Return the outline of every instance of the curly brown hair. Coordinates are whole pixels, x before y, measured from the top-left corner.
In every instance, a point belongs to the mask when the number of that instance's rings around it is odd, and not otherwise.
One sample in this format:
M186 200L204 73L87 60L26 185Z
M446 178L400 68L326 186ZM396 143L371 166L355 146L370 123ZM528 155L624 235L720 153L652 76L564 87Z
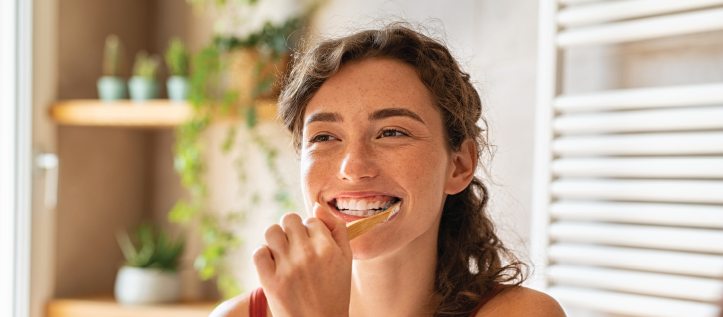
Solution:
M377 29L365 30L340 38L322 41L294 59L293 66L284 81L279 101L279 114L292 134L293 145L297 151L301 148L304 111L309 101L327 79L336 74L345 63L373 58L385 58L400 61L413 67L421 80L432 93L442 117L448 151L459 151L464 140L473 139L477 147L478 164L490 152L487 131L478 125L478 121L487 124L482 115L482 103L478 92L470 80L470 75L464 71L443 43L417 31L408 22L395 22ZM486 211L486 207L489 197L487 188L480 178L474 177L468 186L458 194L448 196L444 204L438 239L435 290L442 298L433 316L469 316L485 294L498 284L520 285L526 278L526 265L517 259L503 244L495 233L494 225Z

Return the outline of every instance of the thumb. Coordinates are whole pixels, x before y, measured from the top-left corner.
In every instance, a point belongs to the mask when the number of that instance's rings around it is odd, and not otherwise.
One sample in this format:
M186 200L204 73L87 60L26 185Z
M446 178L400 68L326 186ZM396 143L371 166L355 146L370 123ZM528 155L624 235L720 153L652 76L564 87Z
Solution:
M333 213L316 202L313 211L314 216L324 223L331 233L332 237L338 246L340 247L345 258L351 259L351 251L348 239L348 234L345 221L333 215Z

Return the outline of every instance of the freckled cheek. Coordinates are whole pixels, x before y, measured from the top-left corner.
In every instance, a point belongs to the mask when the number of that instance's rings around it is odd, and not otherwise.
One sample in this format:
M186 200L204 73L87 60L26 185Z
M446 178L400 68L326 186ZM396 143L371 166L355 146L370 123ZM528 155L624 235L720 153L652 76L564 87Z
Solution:
M305 197L305 201L311 201L312 197L311 197L314 186L314 170L315 160L307 155L302 155L300 163L301 179L301 183L302 191Z
M385 164L387 171L401 182L406 184L410 189L414 188L413 193L418 193L425 192L421 195L425 195L433 191L435 187L438 187L438 183L443 180L439 177L444 175L445 168L443 160L437 158L438 153L427 153L415 152L411 154L394 156L393 160Z
M324 164L324 160L319 159L311 155L303 155L301 159L301 173L302 189L307 199L312 198L310 195L317 195L324 183L326 183L331 175L330 164Z

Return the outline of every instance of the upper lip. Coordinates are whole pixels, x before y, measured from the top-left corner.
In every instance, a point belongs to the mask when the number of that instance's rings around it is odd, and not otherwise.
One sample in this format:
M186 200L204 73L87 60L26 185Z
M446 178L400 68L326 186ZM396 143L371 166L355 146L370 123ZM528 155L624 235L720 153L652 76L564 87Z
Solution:
M348 191L350 192L342 192L335 194L328 198L327 202L331 203L338 198L360 198L378 196L387 196L394 197L401 200L401 197L397 195L390 193L386 192L370 191L353 191L355 192Z

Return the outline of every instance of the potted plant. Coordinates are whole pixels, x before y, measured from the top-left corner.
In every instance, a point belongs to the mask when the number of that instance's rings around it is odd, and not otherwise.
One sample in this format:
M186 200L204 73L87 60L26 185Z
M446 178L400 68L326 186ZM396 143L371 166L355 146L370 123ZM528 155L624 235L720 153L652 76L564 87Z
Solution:
M169 99L172 101L185 101L188 97L190 86L188 76L188 72L189 54L188 50L182 41L178 38L175 38L170 41L169 46L165 54L165 59L169 72L170 76L167 81L167 88Z
M156 80L157 73L160 62L158 56L154 55L149 57L148 53L144 51L140 51L136 56L136 58L133 69L133 75L128 84L132 101L140 102L159 97L158 96L158 84Z
M180 277L178 272L179 260L184 248L183 238L172 239L168 233L149 224L143 224L136 228L132 239L125 231L117 235L119 244L125 258L125 263L118 273L115 284L115 297L118 302L125 305L136 305L174 302L179 300L181 287Z
M289 46L294 46L291 37L293 32L301 28L303 21L302 17L293 17L279 24L274 24L270 22L266 22L261 29L243 38L229 37L216 37L215 44L219 47L225 48L229 53L229 86L237 91L239 100L242 105L252 105L256 99L274 99L278 97L281 79L291 58Z
M110 35L106 38L105 45L103 63L103 75L97 82L98 93L101 100L106 101L112 101L122 99L126 97L125 81L120 76L120 41L116 35Z

